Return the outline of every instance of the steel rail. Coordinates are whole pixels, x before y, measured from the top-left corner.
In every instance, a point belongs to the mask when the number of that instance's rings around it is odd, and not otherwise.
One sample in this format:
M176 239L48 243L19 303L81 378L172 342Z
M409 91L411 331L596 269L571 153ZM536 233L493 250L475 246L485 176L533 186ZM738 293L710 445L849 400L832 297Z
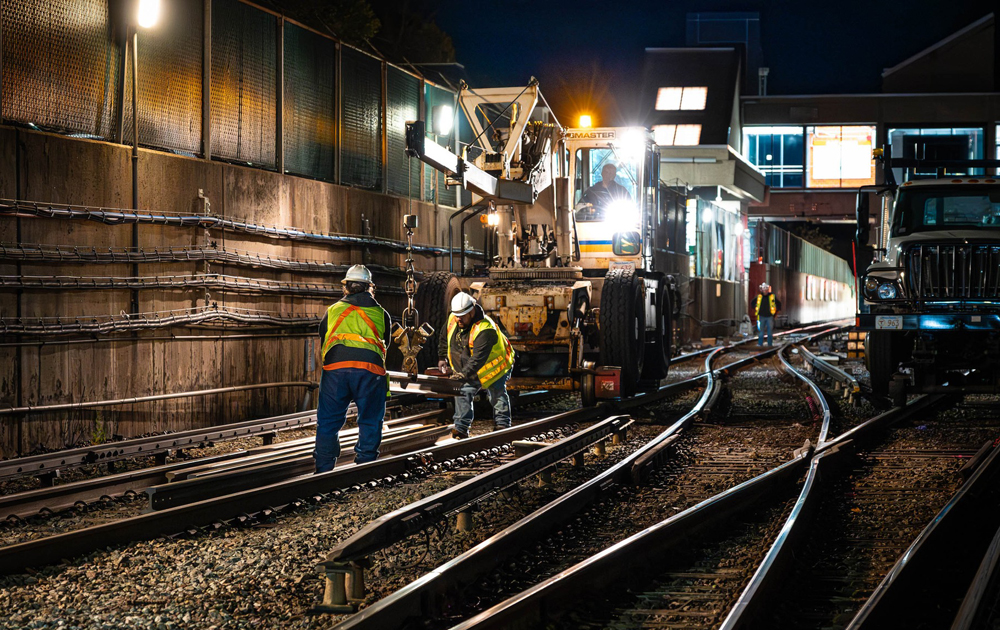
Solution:
M196 429L107 443L0 461L0 479L19 476L49 474L61 469L91 464L110 462L130 457L152 455L167 451L188 448L207 442L219 442L253 435L286 430L314 424L316 417L316 410L311 410ZM416 397L407 394L390 399L386 406L389 410L414 402ZM348 410L349 417L356 415L356 407L352 404ZM30 411L51 411L48 407L36 408Z
M817 493L812 491L821 478L821 472L825 471L825 462L839 454L839 449L831 449L813 458L813 447L808 442L803 450L810 456L811 460L798 497L785 523L749 582L720 626L720 630L733 630L750 626L752 621L765 606L778 587L786 570L793 561L795 546L802 540L804 528L796 526L805 520L806 515L811 515L817 502ZM821 409L821 423L816 444L825 444L829 431L831 412L830 403L815 382L797 369L786 358L782 351L777 354L784 370L805 384Z
M971 630L977 627L987 627L987 617L996 603L995 599L986 598L991 590L996 588L999 579L998 574L1000 570L1000 528L998 528L991 541L972 581L964 597L958 612L949 630Z
M843 463L855 450L857 441L865 439L888 425L927 408L927 400L913 401L910 406L891 410L832 440L828 439L830 415L829 403L816 383L796 369L779 353L784 369L807 385L821 406L823 420L815 451L810 447L811 461L799 495L778 535L748 584L720 626L720 630L731 630L754 627L761 612L767 610L793 564L796 551L807 538L809 522L820 501L818 488L831 483Z
M275 510L296 502L357 485L374 484L379 480L407 474L422 465L413 452L384 458L361 465L348 465L326 473L303 476L265 486L49 537L0 548L0 576L21 572L28 568L47 565L105 548L110 544L121 544L181 533L190 529L243 516L250 516L265 510ZM578 409L464 440L451 441L423 450L420 455L442 461L472 454L486 454L489 449L573 423L593 420L598 414L597 409Z
M704 528L719 526L739 512L756 508L760 500L787 486L795 484L810 460L806 453L800 453L791 460L771 470L729 489L678 514L631 536L542 582L453 627L452 630L462 630L540 626L564 609L578 604L581 598L604 594L611 587L625 588L652 579L680 545L687 544L689 536Z
M312 440L312 438L263 446L216 455L87 479L80 481L0 496L0 519L26 518L45 510L53 512L105 498L113 498L158 484L185 479L187 474L213 465L230 464L234 461L242 461L264 453L276 453ZM341 431L342 448L349 445L357 434L357 429L352 427ZM385 421L385 426L391 427L409 423L409 417ZM297 430L315 425L315 418L310 422L298 425Z
M222 463L230 465L228 469L216 470L207 475L193 476L149 487L144 490L149 498L149 511L158 511L279 482L295 476L312 473L315 469L315 462L312 456L313 444L305 444L286 452L270 454L271 461L241 461ZM407 418L409 423L438 420L443 417L446 410L436 410ZM424 430L417 436L433 435L435 439L428 445L433 445L436 440L449 432L451 428L438 425ZM384 435L388 439L383 443L388 445L399 429L395 429ZM349 459L343 452L339 460L342 466ZM400 453L398 449L386 453ZM356 438L349 442L353 447Z
M613 434L622 432L632 421L626 416L612 416L561 440L416 502L379 517L350 537L342 541L328 553L326 562L349 562L361 559L409 536L446 515L482 499L488 494L510 486L582 451Z
M602 408L621 410L653 402L695 387L704 379L709 384L692 409L645 445L599 475L584 483L464 553L348 618L336 626L338 630L377 629L392 627L401 627L410 620L437 614L448 593L483 576L530 544L546 535L584 509L600 496L605 496L617 486L640 482L661 462L683 428L704 412L704 407L721 381L714 375L745 366L760 358L777 352L778 348L770 349L715 370L711 369L712 359L727 348L710 348L705 373L622 402L601 404ZM827 333L822 330L817 336Z
M808 350L804 345L800 345L799 349L804 359L816 370L825 374L841 385L845 386L849 394L853 396L860 392L859 381L842 369L817 356Z
M1000 473L1000 449L994 448L992 452L914 540L902 554L873 593L848 625L847 630L895 627L903 620L909 618L912 622L903 622L902 627L914 627L917 622L912 613L919 611L921 602L914 602L911 593L918 582L925 589L929 583L935 585L934 591L943 590L943 581L951 576L949 572L940 571L941 561L946 559L954 566L960 560L954 556L956 548L954 541L957 536L963 537L963 546L979 547L980 557L988 548L990 534L996 530L1000 516L995 508L996 493L990 490L995 490L997 478ZM966 521L983 519L985 515L992 524L983 540L977 540L977 531L985 528L965 527ZM984 496L992 496L991 509L981 510ZM967 577L970 584L974 581L974 569Z

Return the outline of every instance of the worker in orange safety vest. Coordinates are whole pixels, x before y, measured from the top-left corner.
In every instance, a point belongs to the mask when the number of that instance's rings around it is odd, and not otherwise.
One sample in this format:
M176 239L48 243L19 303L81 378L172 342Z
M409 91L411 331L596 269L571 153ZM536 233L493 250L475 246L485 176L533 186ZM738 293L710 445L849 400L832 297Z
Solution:
M374 287L370 271L362 265L354 265L348 271L343 281L343 297L328 309L320 324L323 366L317 414L317 426L314 456L316 474L333 470L340 455L339 432L344 425L349 404L354 401L357 409L358 441L354 448L355 463L366 463L378 458L388 391L388 383L385 362L391 323L390 317L374 298Z

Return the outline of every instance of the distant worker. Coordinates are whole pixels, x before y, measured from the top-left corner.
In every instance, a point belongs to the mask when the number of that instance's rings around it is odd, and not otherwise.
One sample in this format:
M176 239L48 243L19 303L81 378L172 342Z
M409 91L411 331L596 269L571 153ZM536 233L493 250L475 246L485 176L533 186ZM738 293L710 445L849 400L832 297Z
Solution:
M319 396L314 456L316 474L333 470L340 454L339 432L344 425L349 404L353 401L357 408L358 441L354 449L355 463L362 464L378 458L388 391L388 383L385 366L386 349L389 343L390 317L374 298L374 286L370 272L364 265L353 265L342 282L343 297L329 308L321 321L319 330L322 341L323 371Z
M583 202L592 204L595 208L604 209L608 208L613 201L623 200L631 202L632 198L628 190L616 181L617 168L615 164L608 162L601 169L601 181L596 183L587 190L582 199Z
M780 303L772 292L771 286L766 283L762 283L759 288L760 292L756 298L755 311L759 330L758 337L758 347L762 347L766 330L768 347L773 347L773 320L775 315L779 309Z
M454 427L451 435L457 439L467 438L474 418L473 403L474 397L481 389L485 389L494 410L494 430L511 427L510 402L506 387L514 362L514 351L510 343L491 318L486 316L482 308L470 294L462 292L453 297L445 335L441 335L439 342L439 369L464 383L455 399Z

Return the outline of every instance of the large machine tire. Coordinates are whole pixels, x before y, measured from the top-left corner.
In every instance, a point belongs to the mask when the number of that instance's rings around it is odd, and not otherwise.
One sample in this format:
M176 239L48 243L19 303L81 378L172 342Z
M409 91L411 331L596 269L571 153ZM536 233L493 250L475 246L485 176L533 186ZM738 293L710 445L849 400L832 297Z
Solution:
M873 394L880 397L888 397L892 377L897 371L900 363L907 360L912 350L912 341L906 337L903 333L886 331L869 331L866 336L865 349L866 363L869 371L872 390Z
M657 298L655 302L657 319L655 332L652 339L648 339L645 346L642 379L652 381L659 381L667 376L672 354L672 315L669 289L662 280L657 290Z
M621 393L624 398L635 393L637 383L642 373L645 351L645 322L644 283L635 273L633 269L620 268L611 270L606 274L601 296L600 325L600 348L601 364L605 366L619 366L621 370Z
M454 273L447 271L436 271L425 275L424 279L418 286L414 298L415 305L419 314L420 321L429 323L436 330L421 350L418 356L418 366L421 371L431 367L436 367L438 359L438 346L440 335L445 334L451 299L461 290L460 283Z

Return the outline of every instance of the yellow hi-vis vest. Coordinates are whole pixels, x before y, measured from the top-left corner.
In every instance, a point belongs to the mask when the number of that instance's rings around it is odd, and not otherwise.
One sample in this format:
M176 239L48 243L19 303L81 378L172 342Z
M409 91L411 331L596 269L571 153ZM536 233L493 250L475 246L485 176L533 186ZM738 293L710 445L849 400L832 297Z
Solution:
M483 319L473 323L469 336L469 350L471 354L476 337L483 331L491 328L496 331L497 339L486 362L476 373L483 389L488 388L512 368L514 359L514 351L509 341L490 318L484 315ZM457 369L452 360L452 339L454 331L458 324L458 318L452 314L449 318L447 326L448 343L447 347L449 364L453 370Z
M775 295L772 293L768 295L769 301L769 308L771 316L775 315L776 311L776 306ZM762 315L760 310L763 294L758 294L756 301L756 305L755 312L758 318Z
M331 370L343 368L361 368L379 375L386 375L385 364L386 348L384 344L385 324L383 310L379 307L361 307L347 303L342 300L327 308L327 329L321 356L325 359L327 352L335 345L342 345L374 351L378 354L381 360L380 364L360 361L343 361L324 366L324 370Z

